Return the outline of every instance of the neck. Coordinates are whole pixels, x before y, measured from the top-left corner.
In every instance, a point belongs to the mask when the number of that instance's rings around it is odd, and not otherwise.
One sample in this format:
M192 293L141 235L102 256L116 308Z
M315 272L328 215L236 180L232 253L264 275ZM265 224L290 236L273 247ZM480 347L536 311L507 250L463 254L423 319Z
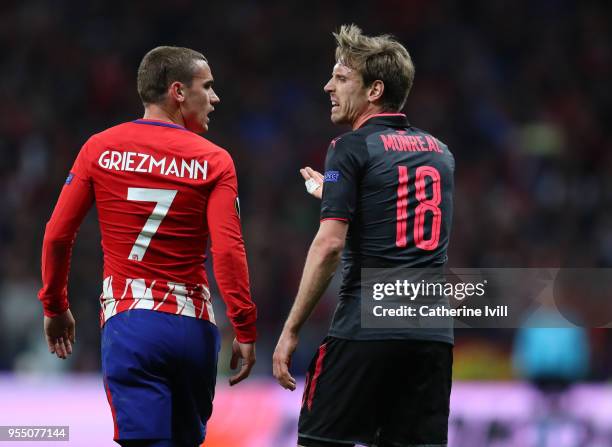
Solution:
M364 122L368 120L371 116L382 113L390 113L388 110L384 110L382 106L376 105L369 103L365 110L362 113L358 115L352 123L352 129L354 130L362 126Z
M143 119L155 120L173 123L185 127L185 124L180 108L173 108L171 111L166 105L160 104L147 104L145 108Z

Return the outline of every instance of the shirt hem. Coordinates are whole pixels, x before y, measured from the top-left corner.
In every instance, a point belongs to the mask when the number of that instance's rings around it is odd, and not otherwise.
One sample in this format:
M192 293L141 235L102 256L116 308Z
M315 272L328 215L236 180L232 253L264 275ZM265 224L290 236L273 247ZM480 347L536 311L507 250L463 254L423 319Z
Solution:
M367 446L371 444L362 440L342 440L330 438L315 436L305 434L298 432L298 437L310 439L318 441L338 443L345 444L349 445L360 444Z
M327 335L333 337L346 340L363 341L390 340L408 340L431 341L447 343L454 347L454 337L430 335L425 335L421 336L417 335L388 334L357 335L349 335L341 332L330 330Z

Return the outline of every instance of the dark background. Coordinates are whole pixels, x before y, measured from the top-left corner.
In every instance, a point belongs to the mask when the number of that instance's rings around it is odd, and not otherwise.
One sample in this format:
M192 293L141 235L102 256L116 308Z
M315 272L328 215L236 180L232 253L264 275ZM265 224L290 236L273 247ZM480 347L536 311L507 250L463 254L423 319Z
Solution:
M318 202L306 194L297 169L307 164L321 171L328 141L349 129L334 127L329 120L329 97L322 91L334 64L332 33L342 24L355 22L368 34L391 33L406 45L416 65L415 83L405 110L412 124L430 132L449 145L457 160L455 210L448 265L459 267L546 267L569 266L609 267L612 263L612 135L608 127L612 114L612 10L607 2L573 1L480 1L196 2L181 0L172 2L44 1L3 1L0 8L0 176L3 193L0 204L0 370L27 371L52 370L97 371L99 367L98 297L101 290L101 250L94 210L81 227L74 252L69 291L73 313L78 320L76 353L69 362L58 362L46 353L42 335L42 309L35 296L40 284L40 249L45 226L69 169L82 144L92 134L116 124L143 116L136 90L136 69L144 53L158 45L183 45L203 52L210 62L221 102L212 116L211 131L205 137L230 150L238 169L243 226L251 273L253 297L259 308L258 373L270 374L272 350L296 291L307 249L318 227ZM513 377L511 357L513 330L465 331L458 331L454 373L458 378L503 379ZM325 334L336 300L333 290L328 293L308 324L294 362L295 372L303 372L315 346ZM612 373L609 331L591 329L589 379L607 379ZM227 343L231 336L225 317L219 317ZM216 295L217 313L224 312Z

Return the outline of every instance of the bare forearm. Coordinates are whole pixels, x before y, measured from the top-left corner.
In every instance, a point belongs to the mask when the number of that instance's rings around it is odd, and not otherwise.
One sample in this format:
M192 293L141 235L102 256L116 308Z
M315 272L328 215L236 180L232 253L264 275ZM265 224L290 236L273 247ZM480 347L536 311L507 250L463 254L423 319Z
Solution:
M283 387L292 391L296 389L296 381L289 372L291 357L297 346L299 331L316 306L334 274L340 260L340 256L345 244L348 230L348 222L339 220L323 220L320 225L319 230L309 250L297 295L278 342L273 357L273 367L274 375Z
M315 240L312 245L307 256L306 262L296 298L284 327L284 331L288 331L294 333L298 333L301 327L308 318L318 303L325 290L326 290L339 264L341 251L333 248L329 248L320 243Z

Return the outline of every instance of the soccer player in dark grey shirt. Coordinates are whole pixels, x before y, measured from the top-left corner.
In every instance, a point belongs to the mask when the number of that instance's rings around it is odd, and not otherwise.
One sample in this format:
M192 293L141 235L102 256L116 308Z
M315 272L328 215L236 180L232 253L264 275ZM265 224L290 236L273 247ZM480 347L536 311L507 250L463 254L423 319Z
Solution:
M298 332L322 296L342 257L343 277L339 302L329 332L312 360L307 376L299 424L298 445L306 447L328 447L358 444L384 446L446 446L452 366L452 329L384 329L364 328L361 324L361 269L399 267L437 269L446 263L452 215L454 159L446 145L427 133L411 126L401 112L413 82L414 67L406 48L389 36L366 37L357 26L342 26L337 35L336 63L330 80L324 88L332 100L331 119L335 124L349 124L353 130L333 140L329 147L323 176L309 167L301 170L309 192L322 199L320 228L310 248L295 302L285 324L273 357L274 375L284 388L295 390L296 382L289 372L289 362L298 342Z

